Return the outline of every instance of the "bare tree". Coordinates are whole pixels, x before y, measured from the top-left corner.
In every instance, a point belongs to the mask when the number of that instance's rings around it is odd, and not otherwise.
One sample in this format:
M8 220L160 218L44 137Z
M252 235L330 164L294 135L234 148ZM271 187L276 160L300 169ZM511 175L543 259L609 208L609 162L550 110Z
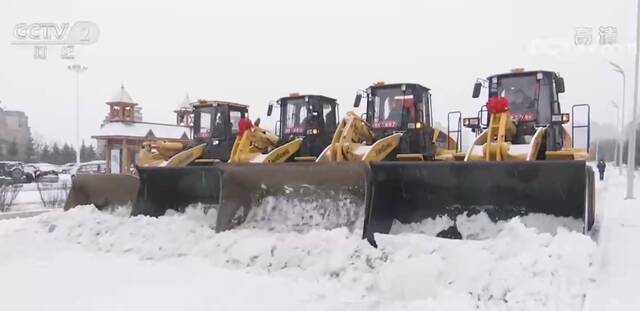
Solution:
M22 185L14 184L16 185L5 184L7 185L0 185L0 212L4 212L8 211L17 197L22 188Z
M41 183L37 183L37 188L40 198L41 202L44 207L51 208L58 208L63 206L65 202L69 192L70 188L67 182L57 184Z

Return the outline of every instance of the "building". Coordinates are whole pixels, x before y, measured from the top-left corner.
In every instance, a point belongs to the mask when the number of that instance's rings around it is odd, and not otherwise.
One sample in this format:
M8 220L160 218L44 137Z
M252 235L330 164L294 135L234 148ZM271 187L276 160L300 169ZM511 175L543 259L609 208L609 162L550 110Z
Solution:
M97 133L91 137L98 141L98 146L103 150L106 157L108 173L128 173L130 168L135 162L143 142L156 140L187 143L190 141L191 127L185 123L169 124L144 122L140 105L133 100L123 84L113 97L105 103L109 106L109 111L103 123ZM185 109L179 109L183 106L182 102L176 111L182 114ZM176 121L181 120L178 115Z
M31 134L28 122L28 118L24 112L20 111L4 110L0 107L0 158L8 160L26 160L28 146L30 142L30 138ZM14 156L9 154L10 152L10 147L14 140L16 143L18 153Z

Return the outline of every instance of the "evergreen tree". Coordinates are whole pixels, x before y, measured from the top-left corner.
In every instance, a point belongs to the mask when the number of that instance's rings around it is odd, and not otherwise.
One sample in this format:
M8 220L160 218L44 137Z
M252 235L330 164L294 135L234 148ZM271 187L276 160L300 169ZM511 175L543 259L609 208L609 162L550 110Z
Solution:
M54 143L51 149L51 160L47 162L54 164L61 164L62 159L61 152L61 151L57 143Z
M33 139L30 134L26 148L26 152L24 162L32 162L36 161L36 147L35 143Z
M84 140L82 140L80 151L80 158L81 162L84 162L91 161L91 159L89 159L87 153L88 149L86 145L85 144Z
M75 150L69 145L65 143L62 148L60 152L60 159L58 163L55 164L63 164L73 162L75 162L76 154Z
M8 154L9 158L9 160L17 160L18 152L18 148L16 139L14 138L12 142L10 143L7 154Z
M39 162L51 162L52 158L52 155L49 146L46 144L44 144L40 153L39 160Z
M86 161L93 161L98 159L98 156L93 145L89 145L86 152L86 156L88 160Z

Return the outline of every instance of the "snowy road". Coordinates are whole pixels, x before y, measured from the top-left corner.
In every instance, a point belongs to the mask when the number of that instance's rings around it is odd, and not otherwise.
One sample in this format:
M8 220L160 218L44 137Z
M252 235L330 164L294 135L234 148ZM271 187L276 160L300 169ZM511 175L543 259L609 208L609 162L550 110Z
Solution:
M350 233L345 229L312 231L304 234L267 232L258 230L238 230L217 234L209 227L214 218L192 209L189 213L156 218L126 217L127 209L105 214L87 206L66 213L56 211L25 219L0 220L0 310L258 310L533 310L636 310L640 305L633 284L640 276L640 251L633 250L640 242L640 216L635 201L622 201L623 179L609 173L607 182L598 186L601 227L598 244L579 233L562 230L553 235L528 228L519 220L493 225L474 218L469 221L476 228L482 228L482 240L444 240L423 234L405 233L378 237L380 248L374 249L360 239L358 232Z
M594 274L594 284L588 295L586 310L640 310L640 296L637 285L640 279L640 199L633 200L623 200L626 186L624 177L619 176L617 171L611 170L606 182L599 186L600 190L598 201L602 219L600 232L598 241L599 245L599 251L594 264L597 270ZM640 198L640 187L636 187L635 193L636 197ZM640 175L636 174L636 185L638 185Z

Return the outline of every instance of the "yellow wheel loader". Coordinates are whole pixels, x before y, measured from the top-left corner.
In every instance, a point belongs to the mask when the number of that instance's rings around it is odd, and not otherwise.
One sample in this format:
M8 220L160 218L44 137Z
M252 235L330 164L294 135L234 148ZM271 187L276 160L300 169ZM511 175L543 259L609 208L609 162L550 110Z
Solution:
M318 158L317 162L334 161L415 161L438 160L454 160L456 154L459 150L460 134L457 141L450 137L451 132L460 133L460 121L457 131L452 131L449 126L448 133L432 127L431 95L430 90L422 85L409 83L393 84L386 84L378 82L356 96L354 107L359 107L362 97L366 96L367 110L365 119L353 112L349 112L339 125L328 148Z
M279 108L279 120L276 121L275 130L279 138L279 144L284 144L297 139L302 139L302 145L294 155L288 159L296 162L309 161L315 161L317 158L330 142L337 126L338 104L336 99L320 95L302 95L298 93L291 93L289 96L280 98L276 102L276 107L273 102L269 104L267 115L271 116L275 108Z
M374 233L388 233L394 221L402 223L416 223L428 218L447 216L454 221L458 215L486 212L491 220L497 221L535 213L579 219L583 221L585 233L592 228L595 215L593 169L585 163L588 149L574 148L571 136L563 125L569 122L570 115L561 111L559 94L564 92L564 80L554 72L544 71L519 71L495 75L475 84L473 97L477 99L484 85L488 88L489 100L487 104L488 122L484 127L480 118L464 118L463 125L481 133L466 151L463 162L402 163L376 163L372 165L372 193L365 223L365 237L374 243ZM449 238L461 238L460 233L455 225L440 232L439 236ZM589 140L589 120L585 126ZM588 106L580 105L573 108L586 108L588 116Z
M173 172L186 166L210 166L220 162L245 163L243 162L269 163L283 161L300 148L301 140L293 140L276 148L278 137L261 128L254 126L246 130L243 136L238 136L240 119L245 118L248 112L248 106L229 102L201 100L192 104L194 116L193 141L188 145L172 142L154 141L144 142L137 159L137 167L133 175L125 174L118 174L79 176L74 179L64 210L80 205L91 204L101 208L111 205L125 205L135 202L140 184L145 187L156 178L156 169L168 169ZM134 208L133 214L145 213L142 203L139 208Z
M214 173L209 177L218 179L222 185L217 230L226 230L239 225L270 228L281 227L285 229L302 230L319 227L324 229L345 226L355 229L356 219L365 219L365 210L372 193L370 167L379 161L410 161L453 160L455 154L461 159L465 154L457 153L459 144L442 131L432 129L430 91L421 85L408 83L394 84L377 83L356 97L354 106L358 106L366 94L367 109L366 118L351 112L339 123L330 143L316 158L314 163L283 164L268 166L239 166L220 168L220 178Z
M308 161L316 158L329 142L325 137L331 137L336 126L335 120L337 105L335 99L318 95L302 95L294 94L278 100L281 112L276 135L257 127L250 128L241 135L237 134L239 130L238 120L247 113L247 107L236 104L222 104L218 102L202 102L194 107L194 144L201 146L203 150L202 155L187 166L159 166L138 168L141 182L138 195L132 211L132 215L161 216L169 209L181 211L190 204L202 204L216 208L222 205L226 208L233 202L242 202L251 198L245 188L232 186L248 178L259 183L255 185L263 194L270 183L282 179L282 173L288 170L274 164L295 161ZM271 115L273 108L270 104L268 114ZM327 166L327 171L337 170ZM221 216L227 210L218 212Z

